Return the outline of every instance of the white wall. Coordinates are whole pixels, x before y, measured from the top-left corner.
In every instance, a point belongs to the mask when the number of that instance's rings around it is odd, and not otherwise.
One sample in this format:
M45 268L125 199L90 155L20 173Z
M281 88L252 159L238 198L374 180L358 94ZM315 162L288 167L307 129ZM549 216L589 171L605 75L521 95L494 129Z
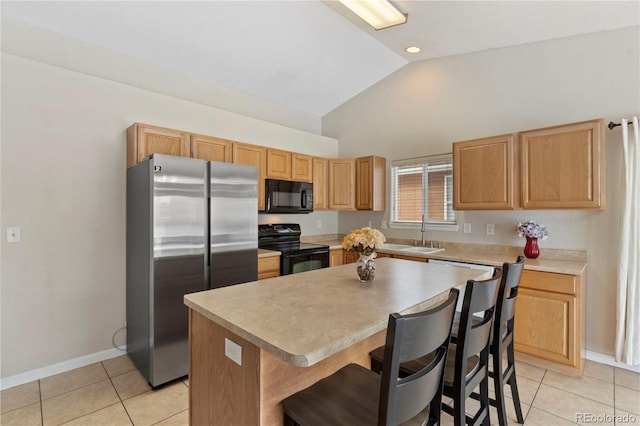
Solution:
M1 377L5 378L112 348L112 336L125 322L125 128L136 121L326 157L337 156L337 140L188 101L3 53L2 64L1 226L2 232L9 226L20 226L22 239L20 243L8 244L3 236L1 248ZM337 212L306 214L305 233L337 233ZM322 219L322 229L316 229L316 218ZM116 336L118 345L125 342L121 333Z
M323 120L323 134L340 139L340 156L380 155L392 160L451 152L451 142L603 117L616 122L640 113L640 28L632 28L592 34L421 62L410 64L325 116ZM550 238L540 243L543 254L545 248L587 250L589 255L587 286L587 349L608 354L613 353L615 329L616 250L619 244L618 228L621 151L621 132L619 127L612 131L606 130L606 179L607 209L603 211L507 211L459 213L459 221L472 223L472 233L431 231L427 239L523 246L523 241L517 238L513 229L518 221L534 219L548 225ZM389 220L389 208L385 213L341 213L339 219L340 233L362 226L371 218L378 228L383 219ZM419 239L420 232L387 229L386 236ZM486 223L495 223L495 236L484 235L484 229Z

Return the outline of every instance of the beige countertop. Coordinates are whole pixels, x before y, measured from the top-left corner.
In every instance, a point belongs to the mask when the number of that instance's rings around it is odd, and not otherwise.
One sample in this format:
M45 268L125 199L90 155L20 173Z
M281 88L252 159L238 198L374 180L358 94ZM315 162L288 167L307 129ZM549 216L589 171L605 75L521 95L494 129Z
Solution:
M442 242L444 251L429 254L396 250L383 249L378 251L382 253L399 254L430 259L436 259L496 266L500 266L505 262L514 262L518 255L522 255L522 247ZM587 253L583 251L563 250L541 248L541 257L534 259L526 259L524 269L538 271L576 275L580 275L586 270L587 262ZM318 239L310 238L306 241L327 244L332 249L342 249L342 239ZM404 241L396 241L400 243L407 243Z
M382 257L376 261L376 276L372 283L362 283L357 280L355 266L351 264L322 269L189 294L184 297L185 304L210 320L285 361L296 366L310 366L386 328L389 314L394 312L407 313L424 309L444 299L451 287L463 287L468 279L485 279L487 272Z

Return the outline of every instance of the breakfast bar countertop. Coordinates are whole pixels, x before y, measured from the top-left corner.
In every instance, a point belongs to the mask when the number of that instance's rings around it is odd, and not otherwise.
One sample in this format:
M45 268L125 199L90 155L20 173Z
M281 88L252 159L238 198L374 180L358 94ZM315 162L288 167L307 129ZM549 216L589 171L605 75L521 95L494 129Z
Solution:
M358 282L354 265L350 264L279 277L185 295L185 304L194 311L290 364L303 367L311 366L386 328L390 312L409 313L425 309L444 300L452 287L463 288L468 280L488 278L488 273L483 271L450 267L390 258L381 258L376 261L377 266L375 279L369 283Z

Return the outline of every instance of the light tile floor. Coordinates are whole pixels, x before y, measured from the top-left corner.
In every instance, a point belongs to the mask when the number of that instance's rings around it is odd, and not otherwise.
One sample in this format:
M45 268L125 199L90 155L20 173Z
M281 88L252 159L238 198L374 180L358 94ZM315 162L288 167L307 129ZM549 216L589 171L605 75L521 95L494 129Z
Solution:
M1 407L0 425L34 425L156 425L171 426L188 425L188 380L178 380L153 391L126 356L115 358L5 390L0 393ZM522 409L526 425L556 426L582 424L629 425L640 424L640 374L588 361L582 378L575 378L520 362L516 364ZM510 423L516 423L513 405L508 398L507 404ZM442 425L453 425L451 417L443 413ZM492 407L492 424L497 424L495 411Z

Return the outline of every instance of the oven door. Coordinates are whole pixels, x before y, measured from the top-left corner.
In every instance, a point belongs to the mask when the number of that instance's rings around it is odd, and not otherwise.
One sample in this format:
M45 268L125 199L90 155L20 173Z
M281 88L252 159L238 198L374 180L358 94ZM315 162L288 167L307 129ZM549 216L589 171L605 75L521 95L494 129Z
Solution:
M320 250L299 252L282 253L281 266L281 275L285 275L303 272L328 267L329 265L329 251L325 249Z

